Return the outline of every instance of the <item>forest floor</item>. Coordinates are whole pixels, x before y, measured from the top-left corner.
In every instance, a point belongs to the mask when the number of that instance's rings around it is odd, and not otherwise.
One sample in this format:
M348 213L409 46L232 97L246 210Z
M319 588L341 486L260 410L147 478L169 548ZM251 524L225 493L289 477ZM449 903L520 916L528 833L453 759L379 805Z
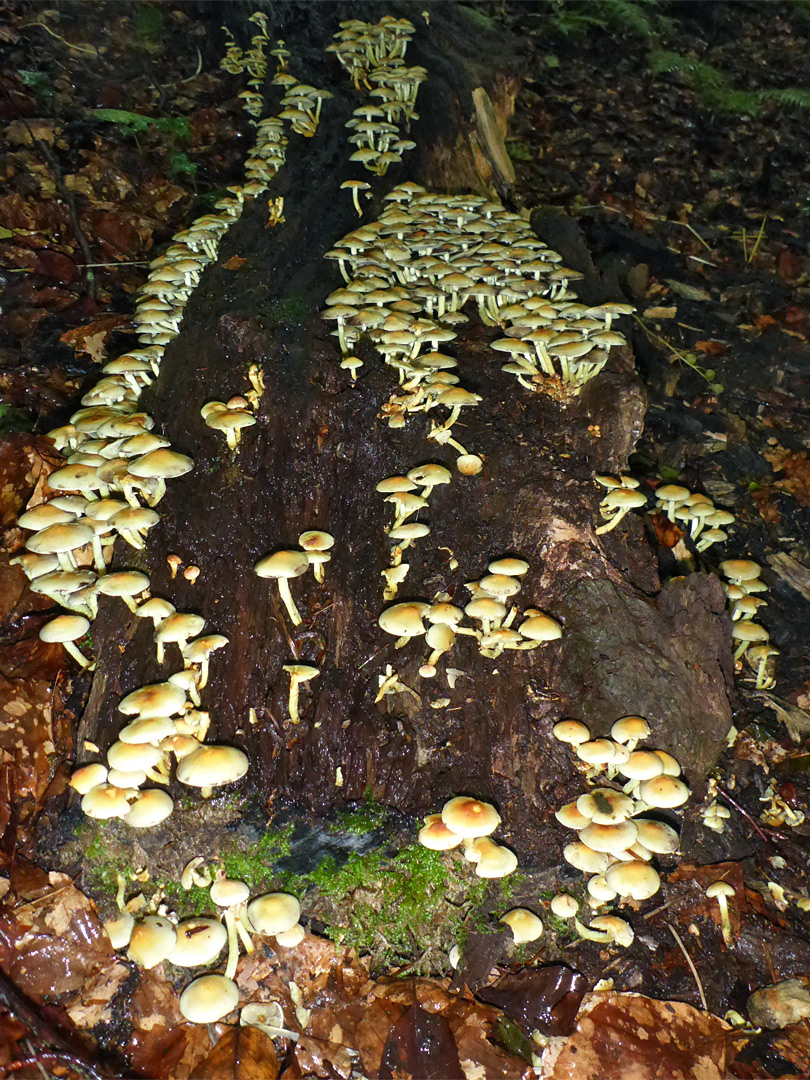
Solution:
M810 167L805 156L807 112L772 102L746 117L707 105L689 74L651 74L652 54L663 49L720 67L736 86L810 88L810 26L799 5L685 5L658 37L594 24L567 25L547 6L482 4L474 15L494 35L510 29L523 43L523 81L506 142L516 169L516 204L563 211L583 233L596 277L635 302L632 347L648 399L646 423L630 468L648 493L666 481L704 492L737 516L727 549L761 562L770 590L763 620L778 650L772 693L738 680L735 722L740 734L721 761L714 779L732 815L723 834L706 831L696 810L687 815L680 862L668 874L665 891L635 914L636 942L624 951L580 941L552 916L542 942L517 950L462 890L454 864L439 873L410 847L391 855L391 842L411 827L370 802L331 822L276 821L268 834L260 810L217 801L216 812L239 841L225 868L256 886L296 878L321 904L309 930L330 929L337 942L310 932L299 950L259 950L239 966L242 993L275 998L301 1035L294 1047L252 1029L185 1025L176 1006L182 972L139 972L112 950L96 913L109 914L119 872L135 873L97 831L66 815L59 857L38 834L48 803L64 792L74 754L75 723L88 686L38 634L50 602L31 593L9 559L23 544L15 520L56 458L43 433L67 420L97 366L131 344L134 295L171 236L238 183L250 134L238 96L242 83L218 68L225 46L221 15L245 38L244 11L179 4L5 5L0 8L0 128L0 282L0 516L4 533L0 576L0 708L3 712L0 822L0 1074L78 1075L323 1077L379 1074L451 1077L460 1059L467 1077L527 1077L540 1047L531 1032L558 1039L544 1076L619 1077L632 1059L641 1075L691 1076L700 1057L709 1076L772 1077L810 1074L808 1021L761 1030L722 1018L764 983L810 979L810 915L795 906L809 891L810 824L771 826L760 819L769 789L795 812L810 812L810 527ZM534 902L547 914L548 897L579 877L563 864L528 874L507 893L476 898L492 907ZM461 931L489 993L453 992L445 949ZM655 517L647 528L664 577L694 569L679 556L680 530ZM735 885L733 949L726 950L704 886L722 876ZM398 885L384 895L369 893L364 852ZM428 939L430 922L444 919L428 957L414 942ZM585 991L593 1020L572 1025ZM390 940L379 946L380 912L391 921ZM435 894L462 911L451 923ZM312 870L312 849L333 862ZM613 987L592 993L600 977Z

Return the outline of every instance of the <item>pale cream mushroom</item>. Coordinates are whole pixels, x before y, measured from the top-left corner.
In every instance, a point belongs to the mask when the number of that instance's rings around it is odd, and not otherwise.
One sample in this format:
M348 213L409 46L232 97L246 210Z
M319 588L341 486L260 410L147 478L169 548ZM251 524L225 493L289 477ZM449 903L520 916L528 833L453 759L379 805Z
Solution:
M430 607L428 603L414 601L392 605L384 610L379 617L378 624L385 632L398 638L394 646L398 649L404 646L410 638L423 635L427 632L422 620L426 617Z
M177 937L175 927L169 919L158 915L150 915L135 925L131 936L127 955L129 959L146 969L153 968L168 958L176 944Z
M239 989L233 980L219 974L209 974L196 979L185 988L179 997L179 1009L185 1019L194 1024L210 1024L221 1020L237 1007L239 999Z
M302 621L301 616L293 600L288 580L305 574L310 565L307 556L303 551L282 550L268 556L259 561L254 568L255 572L259 577L275 579L277 584L280 596L294 625L300 625Z
M94 787L104 784L107 780L108 770L103 764L93 763L78 768L72 773L69 784L78 794L83 796Z
M256 898L247 905L247 919L254 932L262 935L275 936L289 932L298 924L301 912L300 904L296 897L290 894L277 892L265 894Z
M493 832L501 822L501 817L495 807L490 804L468 796L457 796L446 802L441 811L441 820L451 831L464 838L472 839L486 836Z
M313 569L315 580L321 584L324 580L324 564L331 559L330 550L334 545L336 539L330 534L321 530L308 530L299 535L298 541L303 551L307 554L308 560Z
M130 812L130 799L138 794L136 790L119 788L111 784L103 783L92 788L83 795L81 802L81 809L86 816L100 820L105 820L117 817L124 817Z
M228 943L228 958L224 974L226 978L232 979L236 971L240 938L248 953L254 952L254 948L249 929L245 924L245 905L249 897L250 890L245 882L226 878L225 872L220 870L210 888L210 896L214 903L223 910Z
M137 608L135 597L140 596L148 591L150 584L149 576L140 572L123 570L110 573L99 579L97 587L99 592L105 595L119 597L134 614Z
M174 807L173 800L166 792L156 789L151 789L140 794L131 804L130 812L126 815L124 820L129 827L140 829L150 828L162 822L170 816Z
M204 689L208 682L210 658L212 653L222 648L230 642L226 636L219 634L210 634L195 639L183 647L182 651L185 668L192 668L199 664L199 672L197 678L197 689ZM199 705L199 700L195 703Z
M525 908L515 908L506 913L499 921L507 925L512 933L515 945L536 941L543 933L543 924L537 915Z
M127 694L120 702L118 708L126 715L136 715L142 717L169 717L183 711L186 701L185 694L182 689L169 683L147 684Z
M165 479L183 476L193 468L193 460L189 457L167 448L160 448L135 459L128 467L128 472L135 477L152 479L156 481L156 489L154 497L150 501L151 506L159 502L165 493Z
M201 616L192 613L182 612L175 612L159 623L156 628L154 636L157 648L157 662L161 665L164 661L165 645L174 642L182 653L190 639L201 633L205 625L205 619Z
M299 693L300 684L311 680L320 674L320 669L309 665L296 664L294 665L285 665L282 669L290 675L290 685L288 705L291 723L297 724L301 721L298 709Z
M497 879L510 875L517 867L518 863L516 855L508 848L495 842L488 836L483 836L471 841L471 851L466 855L475 865L475 874L479 877L489 879Z
M196 917L179 922L176 927L176 945L168 957L169 962L179 967L193 967L204 966L215 961L228 941L227 930L217 919L204 917Z
M235 782L245 775L248 769L248 760L246 755L239 749L222 745L204 745L182 759L177 766L177 780L185 785L200 788L202 797L210 797L213 788Z
M95 533L89 526L78 523L52 524L32 535L26 542L27 549L36 554L55 554L63 571L70 571L78 569L74 553L82 548L92 544Z
M609 522L595 529L596 535L601 535L615 528L618 524L631 509L637 509L646 505L647 499L645 495L632 489L619 488L610 491L600 505L605 517L610 512Z
M87 660L74 643L86 635L89 629L89 621L81 615L64 615L58 616L42 626L39 633L39 638L46 643L55 643L62 644L67 652L71 655L82 668L91 668L96 665Z
M464 837L451 829L442 821L441 814L431 814L424 819L425 823L418 833L418 842L423 846L431 850L450 850L459 846L463 843Z
M561 893L555 895L550 902L550 907L554 915L562 919L574 918L579 910L579 903L574 897L568 894Z
M729 882L718 880L708 886L706 890L706 896L711 899L717 899L720 911L722 935L726 946L730 948L733 943L733 934L728 909L728 900L735 895L735 889Z

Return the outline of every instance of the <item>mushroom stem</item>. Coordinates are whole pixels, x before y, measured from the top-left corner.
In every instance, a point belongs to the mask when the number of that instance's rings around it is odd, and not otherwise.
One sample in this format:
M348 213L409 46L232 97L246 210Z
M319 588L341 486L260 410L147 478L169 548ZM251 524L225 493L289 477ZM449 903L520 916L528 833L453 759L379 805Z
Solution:
M294 625L300 625L302 621L301 616L293 600L287 579L280 576L277 580L279 593L281 598Z
M121 529L120 534L125 541L135 548L140 550L144 548L144 544L141 539L138 533L132 530Z
M612 530L623 518L629 512L629 507L622 507L611 518L606 524L598 527L595 531L595 535L600 535Z
M236 920L232 910L229 907L225 912L224 918L228 936L228 958L224 974L225 978L233 980L236 970L239 952L236 925Z
M612 941L612 936L606 933L594 931L582 924L577 917L574 917L574 926L578 934L585 939L601 943L608 943Z
M92 541L92 546L96 568L99 576L103 576L106 572L106 564L103 553L101 542L99 535L94 534Z
M87 660L73 642L65 641L63 644L65 649L82 668L91 668L95 666L91 661Z
M299 681L294 674L291 677L288 705L290 719L293 724L297 724L301 721L298 709L299 693Z

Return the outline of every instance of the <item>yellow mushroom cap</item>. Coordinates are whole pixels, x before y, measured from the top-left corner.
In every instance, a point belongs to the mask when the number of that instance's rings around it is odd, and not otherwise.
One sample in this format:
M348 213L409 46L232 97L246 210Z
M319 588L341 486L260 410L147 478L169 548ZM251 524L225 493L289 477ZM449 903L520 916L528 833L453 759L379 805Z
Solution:
M621 764L619 768L622 774L632 779L647 780L657 776L663 773L663 762L653 751L635 751L629 755L627 761Z
M277 944L285 948L292 948L301 943L305 936L305 932L304 927L299 923L297 923L288 930L275 935L275 940Z
M651 732L647 720L638 716L627 716L616 721L611 728L611 737L619 743L636 742L647 738Z
M604 915L591 920L590 927L596 930L607 933L611 936L613 943L628 948L634 941L634 932L631 926L624 920L614 915Z
M247 910L247 916L256 933L274 936L289 931L298 923L301 913L300 904L294 895L278 892L261 895L249 903Z
M512 576L521 576L528 572L529 568L529 564L525 561L521 559L513 557L503 557L488 563L488 569L489 573L494 574Z
M204 975L190 983L180 995L179 1004L180 1011L186 1020L198 1024L213 1023L222 1019L237 1007L239 999L239 989L234 981L218 974Z
M525 619L518 628L521 635L529 640L545 642L559 639L562 635L562 627L557 621L542 613Z
M91 788L81 799L81 808L86 816L101 820L105 820L116 817L125 817L130 811L130 804L128 800L128 789L120 788L113 785L104 783Z
M175 733L175 723L170 717L141 717L126 725L119 733L119 741L123 743L134 744L152 743L156 744Z
M133 802L125 820L128 826L140 829L152 827L162 822L171 815L174 805L170 796L164 791L157 789L150 789L140 794Z
M227 943L227 931L224 925L216 919L205 917L198 917L181 921L176 927L176 945L167 958L171 963L183 967L194 967L207 965L217 958Z
M590 819L581 813L576 802L571 802L559 808L555 812L555 816L558 821L566 827L577 830L583 829L590 824Z
M512 932L515 944L520 944L537 940L543 933L543 923L537 915L525 908L515 908L506 913L499 921L506 924Z
M565 846L563 850L563 856L566 862L585 873L603 873L608 867L608 856L604 853L595 851L582 842L575 842Z
M427 631L422 621L430 609L430 605L420 602L407 602L395 604L385 609L379 617L378 624L385 632L398 637L413 637L422 635Z
M221 907L230 907L244 903L248 898L250 894L249 886L244 882L239 880L229 879L223 877L214 881L210 888L210 896L214 903Z
M441 814L433 814L426 818L424 826L419 830L418 841L421 845L431 850L450 850L460 845L464 838L447 827L441 819Z
M490 837L484 836L472 841L471 861L475 862L475 872L478 877L489 879L497 879L510 875L517 867L517 858L511 850L492 841Z
M162 916L151 915L137 923L133 930L127 955L129 959L146 969L152 968L167 958L175 947L177 937L174 925L170 920Z
M580 834L581 841L596 851L611 853L623 852L637 840L637 829L634 823L628 819L615 824L589 824Z
M576 809L583 815L598 825L613 825L625 820L633 814L635 805L633 800L622 792L609 788L594 788L591 792L581 795L576 801Z
M204 788L220 786L234 782L244 776L248 769L248 758L241 750L232 747L219 745L204 745L180 761L177 768L177 778L181 783L191 786Z
M553 913L559 918L567 919L576 915L579 909L579 903L572 895L560 893L555 895L550 902L550 907Z
M628 897L639 900L647 899L656 893L660 886L660 878L657 872L649 863L638 860L615 863L606 870L605 875L607 884L623 897Z
M662 854L668 854L677 851L680 839L675 829L665 823L654 820L639 817L634 819L638 832L638 841L651 852Z
M686 784L672 776L663 774L652 779L646 780L639 787L639 798L649 806L657 808L673 808L681 805L687 801L690 791Z
M74 771L71 777L70 786L82 796L93 788L105 783L108 774L107 769L103 764L93 763L81 767Z
M459 796L449 800L441 810L441 820L453 833L464 838L475 838L487 836L495 830L501 822L500 813L490 804L468 796Z
M168 682L145 685L126 695L119 704L119 710L128 715L138 715L148 717L167 717L182 712L186 702L185 692L180 688Z
M308 530L299 535L298 541L304 551L326 551L330 549L334 546L335 540L334 536L326 532L319 530Z
M580 743L576 747L576 754L581 760L591 764L607 764L615 759L615 745L611 740L603 739L597 739Z
M285 550L270 555L259 561L254 568L256 574L263 578L294 578L305 574L309 567L309 561L305 553L301 551Z
M573 745L578 745L590 740L590 730L582 723L575 720L563 720L555 724L552 730L555 737L560 741Z

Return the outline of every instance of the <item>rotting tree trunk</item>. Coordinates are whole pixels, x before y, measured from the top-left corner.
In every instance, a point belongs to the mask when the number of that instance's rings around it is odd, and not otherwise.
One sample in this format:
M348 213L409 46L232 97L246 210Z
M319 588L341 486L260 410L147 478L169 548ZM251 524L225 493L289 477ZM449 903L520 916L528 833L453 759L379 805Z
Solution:
M617 530L597 538L599 492L592 474L623 470L644 422L644 397L626 349L567 406L520 388L486 344L493 336L473 316L455 344L462 384L484 398L458 428L458 437L487 460L483 474L466 479L454 471L454 455L426 441L423 419L393 431L378 417L397 380L366 342L358 350L366 363L355 385L339 367L337 347L318 311L340 278L322 254L358 223L348 193L338 187L351 174L344 124L359 99L324 49L340 17L331 5L315 5L315 13L274 31L287 39L297 75L332 92L314 140L291 135L287 161L267 194L284 197L284 223L267 229L264 199L249 206L223 242L218 263L207 270L143 405L177 449L195 458L194 472L171 483L143 557L119 542L115 564L148 569L154 593L207 618L206 632L224 632L231 643L214 657L204 703L213 717L209 738L245 747L252 762L245 784L271 808L288 801L322 813L371 789L378 800L406 812L426 812L454 793L469 792L498 801L508 836L519 852L533 849L536 831L559 804L560 784L572 774L568 754L549 734L562 716L584 718L601 735L618 716L637 713L650 718L654 745L675 752L693 783L712 766L730 723L730 649L719 582L698 574L661 587L640 518L629 516ZM380 479L427 461L441 461L455 473L453 483L433 490L427 517L432 533L408 553L411 569L404 597L429 598L443 589L464 605L463 583L481 577L491 558L516 553L531 564L519 599L560 619L564 638L532 652L506 652L496 661L480 657L472 638L459 637L446 663L465 672L450 689L441 666L436 680L418 678L428 650L418 638L399 651L378 626L390 512L374 487ZM515 86L489 40L454 5L436 5L428 28L411 9L404 12L420 25L407 60L427 68L412 136L419 145L403 167L377 182L364 220L374 220L384 191L408 178L437 190L489 192L485 155L474 133L472 89L483 84L503 118ZM120 696L177 669L176 659L157 665L151 629L105 598L93 634L99 664L78 736L107 749L121 727ZM331 531L337 542L322 586L308 575L291 583L304 624L292 627L273 587L252 572L256 561L277 547L295 547L299 533L312 527ZM255 426L246 432L237 457L201 419L202 404L246 391L248 366L261 363L267 385ZM288 677L281 668L295 660L318 665L322 675L302 688L300 726L287 720ZM387 662L418 692L373 700ZM203 568L196 585L169 577L169 552ZM236 272L222 266L234 253L248 261Z

